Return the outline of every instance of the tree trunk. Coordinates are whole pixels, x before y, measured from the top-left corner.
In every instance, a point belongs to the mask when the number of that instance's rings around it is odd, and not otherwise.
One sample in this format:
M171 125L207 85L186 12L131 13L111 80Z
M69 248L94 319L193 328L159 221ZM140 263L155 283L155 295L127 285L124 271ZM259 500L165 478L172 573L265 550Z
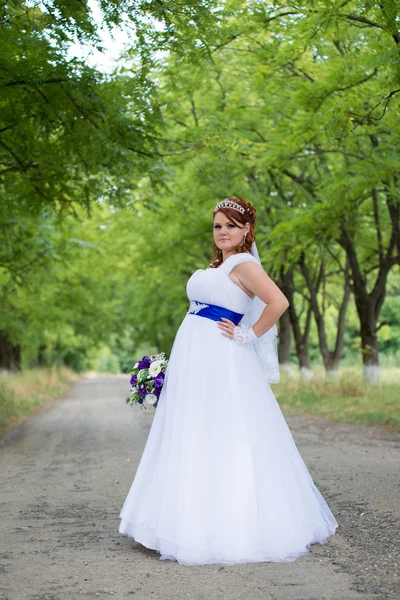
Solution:
M279 335L278 356L280 368L284 371L290 376L292 372L292 366L290 361L291 347L291 324L290 317L288 311L285 311L281 316L279 322Z
M363 379L368 382L376 384L380 383L379 351L376 324L375 319L372 318L368 319L363 319L361 325L361 335L363 364Z
M353 287L355 302L360 323L360 330L362 350L363 372L364 381L375 384L380 382L379 354L377 332L379 328L377 324L381 308L385 297L387 277L391 267L395 264L399 264L400 258L394 255L395 247L399 252L399 220L400 206L388 202L388 206L392 223L392 230L386 254L379 243L379 267L377 277L370 293L367 288L367 274L362 272L353 240L343 225L338 242L346 251L352 271ZM377 221L378 236L381 237L380 225Z
M21 365L21 346L12 344L7 334L3 332L0 332L0 369L15 371L20 369Z
M331 351L328 346L325 323L325 306L324 294L321 301L318 295L321 284L324 290L326 280L325 265L322 259L314 274L311 274L305 260L304 252L300 258L300 267L307 285L310 294L311 302L311 306L317 326L319 346L323 362L327 376L334 377L338 375L338 369L343 350L345 327L345 318L350 296L349 265L349 261L346 257L346 266L341 269L344 274L344 292L338 315L338 325L334 347Z
M309 380L313 377L310 367L309 356L309 337L311 321L311 307L307 308L306 322L304 328L304 332L301 331L300 318L296 310L294 299L293 266L285 273L281 272L279 287L286 296L289 302L289 307L287 311L291 323L295 341L296 354L298 359L301 374L302 378Z

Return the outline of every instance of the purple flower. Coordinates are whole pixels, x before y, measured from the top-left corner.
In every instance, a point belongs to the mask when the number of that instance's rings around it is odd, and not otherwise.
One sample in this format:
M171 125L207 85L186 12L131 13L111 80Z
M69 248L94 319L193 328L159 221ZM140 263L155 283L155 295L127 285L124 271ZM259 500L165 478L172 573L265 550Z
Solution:
M133 386L136 385L137 379L137 375L133 375L130 380L130 384Z
M161 387L156 387L153 392L153 394L157 397L159 397L161 392Z
M155 377L154 382L156 388L160 388L163 386L164 380L164 374L165 373L161 372Z
M151 362L150 358L148 356L144 356L140 362L139 360L138 367L140 369L148 368L150 366Z
M147 392L147 388L142 384L140 384L137 391L138 391L138 393L143 399L146 396Z

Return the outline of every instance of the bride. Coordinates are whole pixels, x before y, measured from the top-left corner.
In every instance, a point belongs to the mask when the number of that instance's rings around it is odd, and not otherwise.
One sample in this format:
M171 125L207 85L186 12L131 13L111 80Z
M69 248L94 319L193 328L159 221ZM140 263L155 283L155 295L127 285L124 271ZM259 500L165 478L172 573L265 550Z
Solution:
M287 299L261 266L255 242L256 209L242 198L230 197L215 205L213 222L215 260L206 268L195 271L187 282L186 291L190 304L175 336L160 396L146 444L132 484L120 512L119 532L158 552L160 559L177 560L181 565L228 564L251 562L290 562L307 553L313 543L325 544L329 536L335 533L338 523L314 483L302 459L270 386L280 380L276 346L276 322L289 305Z

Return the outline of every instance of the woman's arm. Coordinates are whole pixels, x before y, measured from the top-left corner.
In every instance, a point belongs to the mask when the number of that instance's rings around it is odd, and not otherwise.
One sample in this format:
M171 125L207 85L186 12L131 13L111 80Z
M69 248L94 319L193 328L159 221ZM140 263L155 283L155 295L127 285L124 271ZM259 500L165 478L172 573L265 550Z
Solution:
M274 325L289 306L289 303L286 297L279 288L263 269L261 265L247 261L235 266L232 270L244 286L267 304L259 318L253 326L253 331L258 338L265 333Z

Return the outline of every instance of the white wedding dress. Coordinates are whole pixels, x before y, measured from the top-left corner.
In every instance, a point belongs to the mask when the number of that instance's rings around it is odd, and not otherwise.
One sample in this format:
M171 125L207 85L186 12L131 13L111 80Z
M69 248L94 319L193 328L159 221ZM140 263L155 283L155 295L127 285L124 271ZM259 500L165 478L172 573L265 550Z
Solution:
M120 513L119 532L160 553L160 559L176 560L183 565L195 565L211 563L228 564L251 562L290 562L308 552L312 543L326 544L327 537L335 533L338 523L314 483L302 459L270 386L264 378L259 360L251 343L241 345L222 335L216 321L191 313L185 316L178 330L171 350L164 383L148 437L135 477ZM240 262L254 259L248 252L229 256L219 268L198 269L189 279L186 288L189 299L220 306L244 314L252 299L228 277L231 269Z

